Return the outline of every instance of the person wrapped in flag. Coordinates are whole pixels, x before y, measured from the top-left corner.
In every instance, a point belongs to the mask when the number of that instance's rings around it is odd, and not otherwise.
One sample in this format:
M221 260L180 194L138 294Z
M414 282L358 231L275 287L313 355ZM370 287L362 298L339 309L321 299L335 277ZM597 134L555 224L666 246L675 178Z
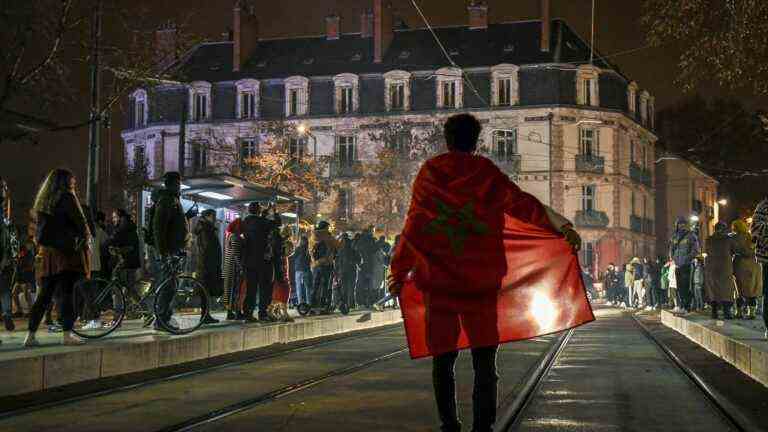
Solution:
M411 358L433 357L433 382L442 431L461 431L456 405L454 367L459 350L471 348L475 373L475 386L473 396L474 431L490 431L495 423L497 391L496 353L500 344L557 332L595 320L582 281L577 254L582 242L569 221L522 190L488 159L475 154L482 127L477 119L469 114L459 114L448 119L444 127L448 152L428 160L421 168L413 185L412 199L403 233L392 258L389 291L400 299Z

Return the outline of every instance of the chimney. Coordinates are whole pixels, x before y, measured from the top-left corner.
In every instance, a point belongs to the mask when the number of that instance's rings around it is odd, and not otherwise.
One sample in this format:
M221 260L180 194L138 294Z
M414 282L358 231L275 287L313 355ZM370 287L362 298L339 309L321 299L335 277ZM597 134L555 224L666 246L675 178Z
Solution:
M340 18L338 14L333 14L325 17L326 25L326 40L338 40L340 37Z
M541 48L540 46L542 52L550 52L551 19L551 15L550 0L540 0L541 2Z
M374 16L372 10L366 9L361 15L361 38L369 38L373 36L374 22Z
M468 5L469 21L469 29L487 29L488 25L488 8L486 4L482 1L473 1Z
M178 48L177 29L175 24L171 20L155 31L155 64L161 71L178 59Z
M233 9L233 40L234 44L233 49L233 71L238 72L254 53L258 43L258 24L255 12L255 7L247 0L238 0Z
M383 57L388 49L394 37L393 24L393 16L390 0L373 0L374 8L373 6L374 38L374 63L382 63Z

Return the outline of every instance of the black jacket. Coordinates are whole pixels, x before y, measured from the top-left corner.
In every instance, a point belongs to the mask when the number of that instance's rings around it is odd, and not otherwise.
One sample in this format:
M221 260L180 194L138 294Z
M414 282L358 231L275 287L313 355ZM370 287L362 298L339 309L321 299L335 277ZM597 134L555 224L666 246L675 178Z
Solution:
M205 219L201 218L198 222L195 228L196 242L198 251L197 268L198 276L204 283L209 295L216 297L223 295L222 278L222 250L216 226Z
M241 228L244 238L242 257L244 267L254 269L261 268L272 261L272 250L271 237L274 227L274 222L264 217L253 215L249 215L243 220Z
M336 271L341 274L354 274L361 261L360 255L352 245L351 241L342 242L342 246L337 253L335 265Z
M112 236L106 243L106 248L115 247L125 249L125 269L133 270L141 267L139 245L139 239L136 225L132 221L128 220L122 222L117 228Z
M160 255L166 255L180 252L185 248L188 231L187 221L178 195L165 189L158 192L158 200L154 210L152 226L154 239L157 250Z

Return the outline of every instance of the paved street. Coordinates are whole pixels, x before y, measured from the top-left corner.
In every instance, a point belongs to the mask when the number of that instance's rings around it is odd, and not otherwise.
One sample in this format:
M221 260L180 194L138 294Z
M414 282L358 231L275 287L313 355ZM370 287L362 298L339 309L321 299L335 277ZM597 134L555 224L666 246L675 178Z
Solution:
M257 361L70 403L0 420L0 430L27 431L178 431L195 423L195 430L212 431L262 430L267 431L357 431L368 430L417 431L438 430L431 389L431 361L411 361L404 350L405 339L400 325ZM524 409L514 430L579 431L605 430L626 431L723 431L732 430L701 393L640 329L631 316L616 309L598 309L598 321L575 331L534 393L529 405ZM519 392L524 381L559 337L551 336L503 346L498 361L504 405ZM461 356L457 369L460 408L467 430L471 417L471 364L467 355Z

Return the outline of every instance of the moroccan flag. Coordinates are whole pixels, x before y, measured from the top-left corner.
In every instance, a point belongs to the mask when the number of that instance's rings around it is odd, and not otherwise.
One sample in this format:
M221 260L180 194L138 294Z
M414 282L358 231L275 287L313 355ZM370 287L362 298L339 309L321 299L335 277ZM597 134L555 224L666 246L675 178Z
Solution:
M405 226L391 264L392 278L405 282L400 298L411 357L419 358L472 347L481 347L530 338L571 328L595 320L583 284L577 256L561 234L552 227L543 205L533 196L521 190L489 160L480 156L451 152L426 161L414 184L411 204Z

